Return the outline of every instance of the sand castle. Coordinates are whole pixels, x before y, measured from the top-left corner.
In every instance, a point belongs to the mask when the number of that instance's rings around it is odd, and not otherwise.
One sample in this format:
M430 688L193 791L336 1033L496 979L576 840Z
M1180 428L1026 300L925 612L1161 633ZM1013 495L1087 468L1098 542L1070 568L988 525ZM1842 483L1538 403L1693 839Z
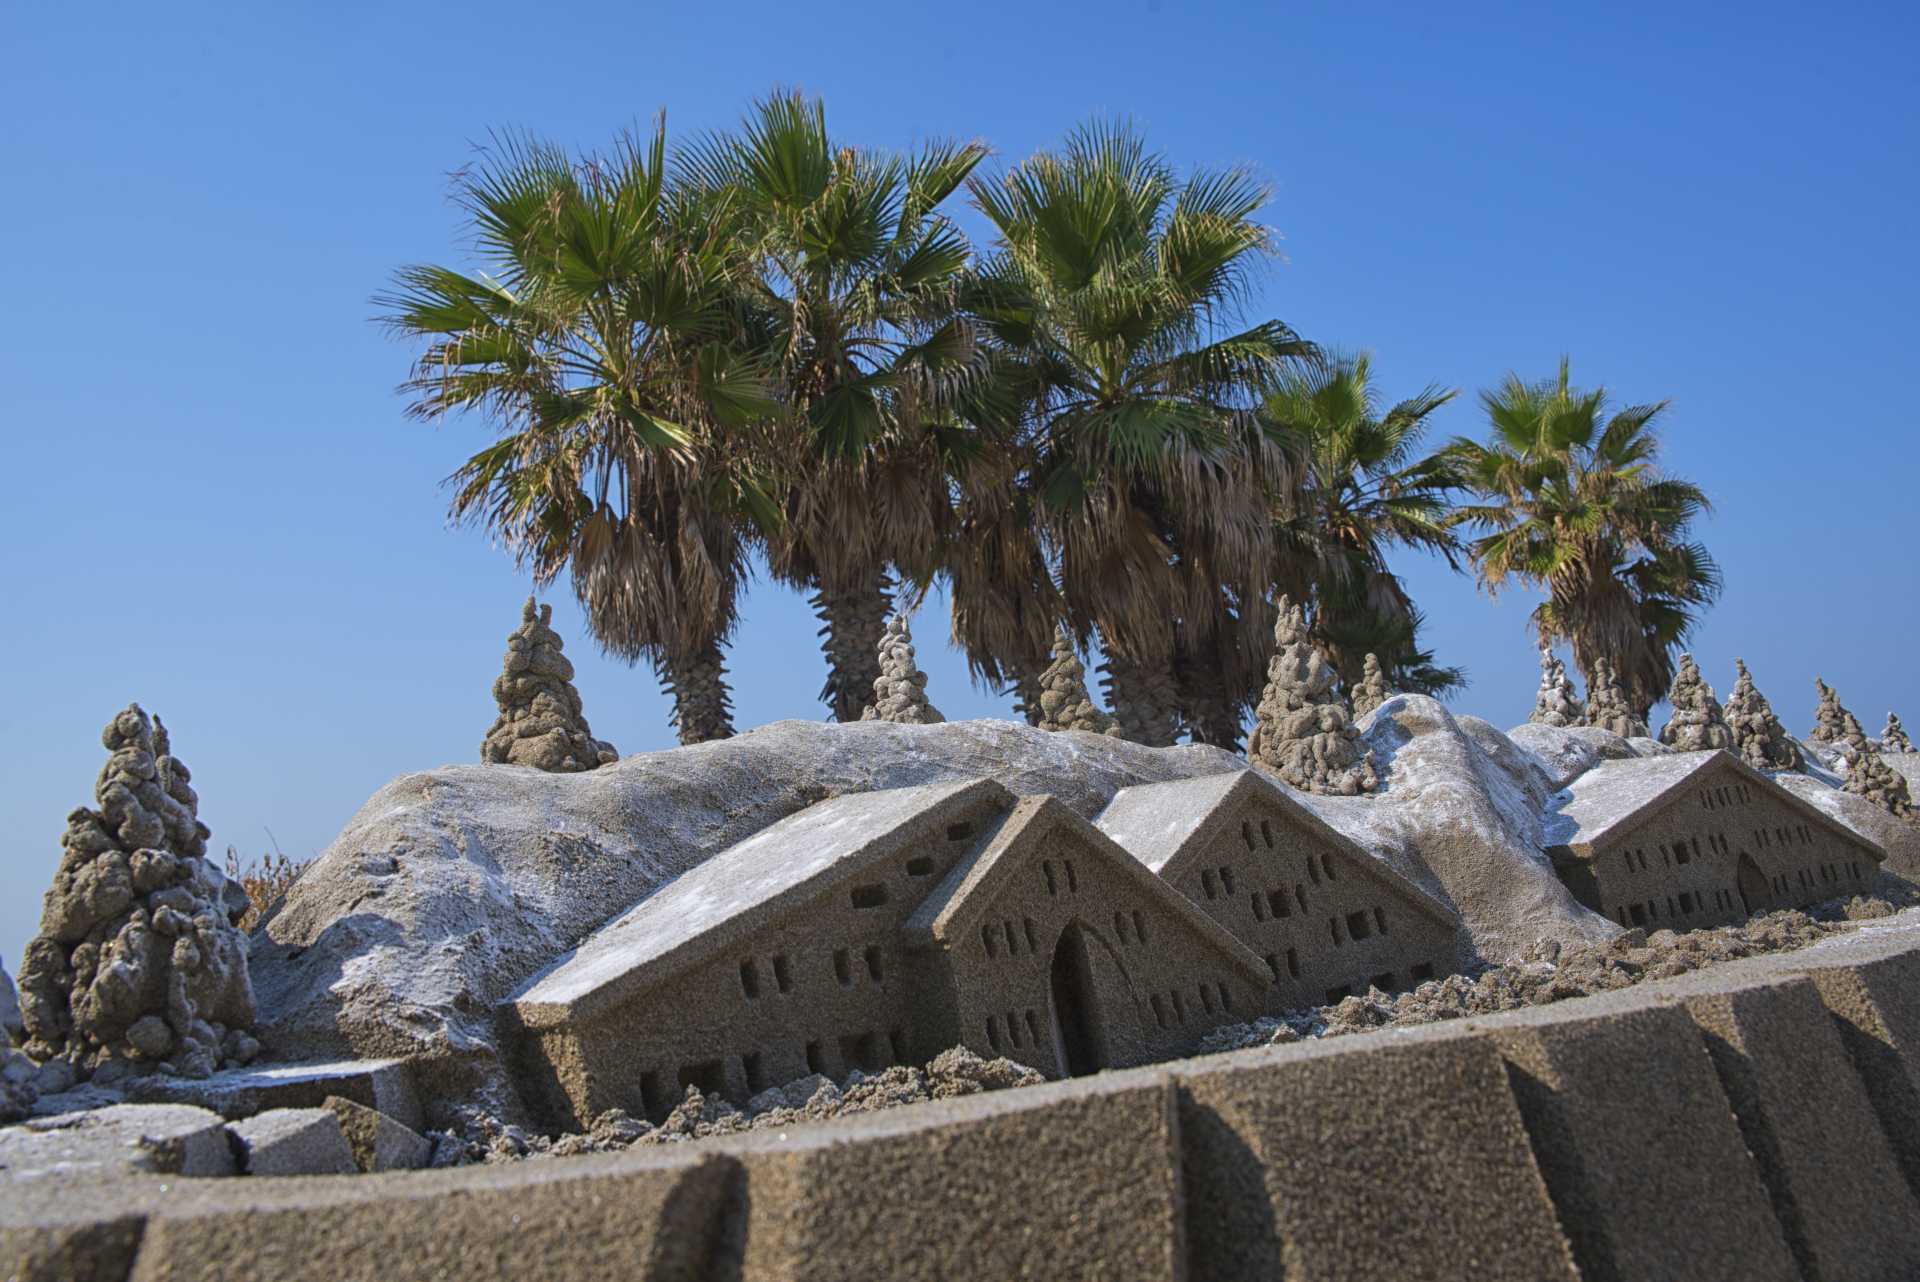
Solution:
M937 724L946 720L931 704L926 695L927 675L918 668L907 620L904 614L896 614L887 624L878 652L880 674L873 683L873 702L862 711L861 720L877 720L908 724Z
M1804 755L1798 742L1786 731L1763 694L1757 689L1743 660L1736 658L1737 679L1724 710L1725 720L1733 736L1735 747L1747 764L1757 770L1796 770L1803 764Z
M481 760L488 763L524 765L551 772L587 771L618 759L613 745L594 739L584 714L581 698L572 683L574 668L562 652L562 640L551 626L552 605L538 606L531 595L523 607L521 625L509 636L502 674L494 681L493 692L500 713L481 744Z
M1085 669L1063 627L1056 634L1052 660L1039 676L1037 697L1038 717L1034 724L1051 731L1080 730L1098 734L1117 733L1112 719L1095 705L1085 683Z
M182 1077L205 1077L225 1063L245 1064L258 1053L246 939L234 925L248 906L244 894L205 858L208 829L197 819L197 800L186 765L172 755L166 728L135 704L114 717L101 736L109 757L95 784L95 807L70 812L58 869L47 893L39 933L27 946L19 977L19 998L28 1055L38 1063L61 1062L74 1078L108 1081L158 1067Z
M1372 791L1378 784L1370 751L1360 739L1348 707L1337 691L1338 674L1324 654L1308 639L1303 610L1282 596L1275 631L1275 653L1269 663L1268 680L1256 712L1256 725L1249 742L1249 758L1256 767L1269 771L1293 787L1312 792L1347 796Z
M1643 738L1648 736L1649 728L1628 703L1611 665L1605 658L1594 660L1583 724L1604 729L1622 738Z
M1585 709L1562 663L1548 646L1540 650L1542 675L1534 709L1529 718L1530 722L1556 727L1568 727L1584 724Z
M1659 734L1659 742L1684 752L1734 747L1734 738L1712 689L1705 681L1690 654L1683 653L1678 671L1668 697L1673 714Z

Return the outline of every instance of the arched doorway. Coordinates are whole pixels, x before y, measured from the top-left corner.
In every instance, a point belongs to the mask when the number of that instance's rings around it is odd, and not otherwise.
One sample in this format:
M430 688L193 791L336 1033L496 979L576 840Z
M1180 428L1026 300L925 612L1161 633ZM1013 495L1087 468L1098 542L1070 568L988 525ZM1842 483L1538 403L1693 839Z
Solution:
M1096 1072L1107 1064L1107 1048L1087 935L1077 921L1063 931L1052 954L1050 982L1053 1031L1062 1076L1079 1076Z
M1751 916L1771 906L1772 894L1767 880L1749 854L1741 850L1736 867L1736 886L1741 897L1746 914Z

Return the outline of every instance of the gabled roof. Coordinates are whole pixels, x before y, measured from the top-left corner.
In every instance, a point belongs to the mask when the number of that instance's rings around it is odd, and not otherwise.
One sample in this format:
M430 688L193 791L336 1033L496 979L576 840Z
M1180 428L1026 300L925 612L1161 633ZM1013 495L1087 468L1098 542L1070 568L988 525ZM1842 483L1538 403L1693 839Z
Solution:
M1265 802L1384 882L1418 909L1455 926L1455 914L1316 813L1276 781L1256 770L1244 769L1200 778L1134 786L1120 790L1095 821L1098 828L1161 878L1175 879L1185 871L1184 865L1217 839L1218 828L1241 801L1255 800Z
M1100 859L1241 968L1247 977L1263 987L1272 980L1267 967L1254 953L1178 891L1055 797L1044 795L1021 799L993 834L956 864L906 921L902 931L909 945L938 946L970 930L991 900L993 892L1020 869L1017 853L1051 831L1065 828L1094 859Z
M1723 749L1716 749L1604 761L1582 775L1553 798L1554 807L1543 819L1543 845L1589 858L1597 844L1637 823L1677 793L1698 785L1707 775L1729 770L1750 786L1766 790L1772 798L1821 827L1873 851L1876 859L1885 857L1877 845Z
M508 999L526 1024L537 1027L580 1016L702 962L721 947L895 852L895 838L912 826L938 823L987 801L1010 806L1013 794L989 778L961 782L867 792L828 799L781 820L677 877L606 925Z

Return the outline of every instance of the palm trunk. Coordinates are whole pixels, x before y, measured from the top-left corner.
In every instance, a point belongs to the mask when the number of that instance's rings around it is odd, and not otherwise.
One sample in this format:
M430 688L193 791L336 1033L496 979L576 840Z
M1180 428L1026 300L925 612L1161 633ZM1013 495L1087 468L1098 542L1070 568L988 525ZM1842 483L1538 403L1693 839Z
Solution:
M669 655L662 664L662 679L674 701L671 723L677 728L680 744L687 745L732 737L734 733L728 687L725 680L723 654L717 641L711 640L695 651Z
M1179 720L1189 728L1191 742L1221 747L1235 753L1240 751L1242 727L1241 711L1229 694L1226 677L1220 666L1182 652L1173 663L1173 677L1178 696Z
M1120 737L1149 746L1160 747L1171 746L1178 736L1178 697L1166 664L1144 664L1110 654L1102 666L1102 686Z
M819 698L830 707L832 718L840 722L858 721L874 697L874 683L880 675L878 649L892 605L891 579L884 571L876 575L871 587L831 593L823 588L809 600L823 624L819 631L830 672Z
M1043 715L1041 700L1043 689L1039 678L1046 664L1007 663L1005 667L1014 697L1014 709L1028 725L1038 727L1041 723Z

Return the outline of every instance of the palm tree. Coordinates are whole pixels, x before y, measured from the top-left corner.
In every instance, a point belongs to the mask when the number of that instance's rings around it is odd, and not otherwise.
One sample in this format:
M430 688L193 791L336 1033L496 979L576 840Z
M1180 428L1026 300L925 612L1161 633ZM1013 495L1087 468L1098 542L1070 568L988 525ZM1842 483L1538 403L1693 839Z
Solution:
M1418 453L1430 416L1458 394L1433 385L1381 412L1368 354L1325 358L1285 373L1265 402L1264 414L1296 441L1303 457L1294 485L1276 496L1274 527L1284 588L1297 599L1312 601L1314 632L1349 686L1360 678L1367 653L1376 654L1393 689L1434 695L1465 684L1462 669L1439 667L1417 641L1422 615L1386 563L1386 551L1396 545L1440 554L1453 566L1462 547L1448 523L1455 480L1445 453Z
M1487 444L1458 439L1448 450L1462 482L1482 500L1458 509L1453 522L1488 531L1467 545L1483 587L1492 595L1511 579L1544 590L1548 597L1531 615L1542 645L1565 639L1590 681L1596 659L1611 663L1636 714L1642 718L1670 686L1676 653L1721 587L1718 567L1701 543L1688 539L1693 520L1712 509L1700 487L1658 471L1655 424L1668 402L1629 407L1607 417L1607 391L1573 389L1564 357L1557 378L1529 384L1510 374L1499 388L1481 395L1493 432Z
M1224 326L1253 268L1271 249L1272 233L1255 219L1268 190L1242 171L1199 172L1184 180L1127 125L1091 125L1072 132L1059 152L1042 152L993 180L970 179L972 201L995 227L998 243L979 265L966 302L989 338L1018 411L1012 439L1044 555L1069 626L1083 640L1097 631L1108 658L1110 697L1118 721L1147 742L1172 742L1179 718L1175 649L1212 647L1223 631L1244 631L1246 648L1259 650L1261 612L1237 613L1226 602L1264 602L1271 560L1264 496L1287 460L1255 414L1258 386L1310 347L1278 320L1229 331ZM1030 579L1017 574L982 591L1026 592ZM956 585L956 609L991 613ZM1050 626L1033 641L1050 642Z
M711 136L679 156L680 169L693 186L732 198L744 217L754 261L753 291L790 419L777 454L790 479L780 534L769 546L771 570L781 580L813 590L830 669L822 697L839 721L857 720L872 695L877 646L891 606L890 565L925 584L953 518L948 475L975 451L970 432L951 412L955 398L980 368L971 329L954 311L954 295L971 256L967 239L939 208L987 154L981 143L930 142L908 158L847 147L830 138L822 103L784 92L755 104L736 134Z
M778 506L756 457L757 426L778 411L753 360L743 356L736 209L723 197L666 183L665 134L662 123L647 138L623 137L609 156L576 161L555 146L503 138L455 186L486 269L477 276L430 264L405 267L377 302L390 329L427 343L405 385L411 415L429 420L467 410L491 420L500 437L454 473L451 517L489 529L542 584L568 570L595 637L606 650L630 661L647 658L674 697L674 722L684 744L731 734L720 649L733 627L751 539L778 529Z

